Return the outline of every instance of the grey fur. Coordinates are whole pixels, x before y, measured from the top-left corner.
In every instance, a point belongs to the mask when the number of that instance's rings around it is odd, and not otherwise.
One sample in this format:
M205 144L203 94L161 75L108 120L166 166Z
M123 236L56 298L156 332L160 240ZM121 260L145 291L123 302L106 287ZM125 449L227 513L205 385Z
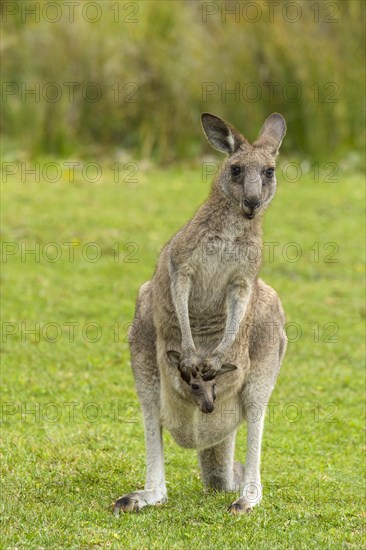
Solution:
M138 295L135 317L129 337L133 372L144 419L147 457L146 489L123 496L115 502L115 512L140 510L143 506L162 503L167 499L161 429L166 427L180 446L197 449L203 482L206 487L225 491L240 490L240 497L228 508L232 514L248 512L261 500L260 465L260 451L265 410L275 383L286 348L284 329L285 318L280 300L275 291L258 278L262 248L261 227L263 214L275 194L277 177L270 175L270 169L275 167L275 159L286 130L286 123L281 115L273 114L264 122L257 141L252 145L234 128L214 115L203 113L202 125L210 144L229 155L212 186L211 194L194 216L163 248L152 280L143 284ZM247 419L247 451L245 468L234 460L236 429Z

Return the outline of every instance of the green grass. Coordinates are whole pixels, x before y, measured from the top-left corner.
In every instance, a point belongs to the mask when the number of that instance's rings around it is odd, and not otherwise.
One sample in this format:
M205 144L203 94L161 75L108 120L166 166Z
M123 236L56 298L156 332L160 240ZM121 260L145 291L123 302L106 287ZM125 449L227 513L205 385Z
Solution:
M169 501L161 507L115 518L108 507L118 496L143 486L145 466L143 428L129 363L126 328L133 316L135 296L141 283L151 277L160 247L191 215L207 194L209 184L201 181L200 169L194 166L172 170L145 169L141 166L136 183L114 183L107 168L99 184L86 183L79 175L69 184L66 172L60 183L21 181L18 174L3 184L3 242L40 246L40 261L20 250L3 264L2 413L2 548L297 548L360 548L363 543L363 427L363 298L361 285L363 280L363 179L356 175L343 176L338 183L316 183L307 175L296 183L280 182L277 196L265 219L264 241L278 242L272 262L266 257L261 276L279 292L286 310L290 340L295 340L295 328L302 337L290 343L267 417L262 454L263 503L250 516L233 518L225 511L236 495L205 493L201 485L195 452L179 448L167 432L164 436ZM87 323L97 323L102 333L98 342L88 342L81 334ZM103 253L95 263L83 259L82 248L94 241ZM288 242L297 242L303 256L296 262L287 262L283 253ZM63 257L55 263L42 259L42 253L52 255L49 242L59 243ZM245 425L238 432L236 457L245 460ZM323 249L329 243L337 243L336 264L324 261L333 248ZM46 342L45 336L53 337L56 329L46 323L57 323L63 331L57 342ZM75 262L69 262L66 242L74 242ZM78 323L72 343L66 323ZM24 334L38 323L43 335ZM314 261L314 243L319 243L319 262ZM5 336L4 329L18 328L18 334ZM120 244L120 261L115 261L116 242ZM90 341L95 335L91 324L87 335Z

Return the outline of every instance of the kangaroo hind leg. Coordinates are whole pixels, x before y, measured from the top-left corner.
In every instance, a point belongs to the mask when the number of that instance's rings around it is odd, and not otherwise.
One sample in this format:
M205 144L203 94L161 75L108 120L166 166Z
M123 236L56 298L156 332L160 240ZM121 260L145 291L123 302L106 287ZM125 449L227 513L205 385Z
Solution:
M155 337L155 331L152 318L150 283L146 283L141 287L137 302L135 318L129 336L131 355L131 362L134 374L136 388L140 403L144 422L146 451L146 481L144 489L132 492L120 498L115 502L114 509L116 515L120 511L127 512L138 511L145 506L159 504L165 501L167 497L165 478L162 435L162 429L160 421L160 378L156 360Z
M222 442L210 448L199 451L198 455L202 478L204 486L215 490L231 492L239 490L244 478L244 466L238 462L234 462L234 455L236 435L236 431L234 431Z

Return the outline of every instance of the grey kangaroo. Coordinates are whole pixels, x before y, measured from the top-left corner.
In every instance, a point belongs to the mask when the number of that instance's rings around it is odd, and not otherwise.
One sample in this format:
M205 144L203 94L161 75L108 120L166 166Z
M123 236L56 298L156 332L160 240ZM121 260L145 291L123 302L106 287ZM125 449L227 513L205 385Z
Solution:
M233 127L218 117L204 112L201 118L203 129L210 144L227 156L213 184L209 197L188 223L174 235L162 250L152 280L144 283L139 290L134 320L129 335L132 366L144 420L147 463L145 488L128 494L118 499L114 506L115 513L137 511L146 506L163 503L167 498L164 468L162 428L168 429L178 444L184 447L197 449L204 487L225 491L240 491L240 495L228 509L233 514L248 513L261 501L260 456L265 409L275 384L286 348L284 329L285 318L279 297L273 289L258 278L262 255L261 225L264 213L276 191L275 160L286 130L285 119L275 112L265 120L257 139L252 145ZM245 466L233 461L237 427L247 420L247 445Z

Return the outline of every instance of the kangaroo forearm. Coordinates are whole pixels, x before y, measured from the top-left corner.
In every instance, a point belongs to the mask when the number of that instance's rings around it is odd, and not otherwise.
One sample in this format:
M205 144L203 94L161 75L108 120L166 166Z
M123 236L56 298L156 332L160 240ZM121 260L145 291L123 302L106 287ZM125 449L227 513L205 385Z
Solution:
M228 303L227 319L223 337L221 341L214 351L217 355L224 355L234 342L238 334L241 322L245 315L248 306L250 295L250 288L249 288L239 294L233 293L230 297Z
M172 277L171 288L172 298L181 331L181 335L182 339L181 344L182 350L194 349L195 347L190 326L189 318L188 299L189 301L190 286L191 282L189 276L182 276L176 273Z

